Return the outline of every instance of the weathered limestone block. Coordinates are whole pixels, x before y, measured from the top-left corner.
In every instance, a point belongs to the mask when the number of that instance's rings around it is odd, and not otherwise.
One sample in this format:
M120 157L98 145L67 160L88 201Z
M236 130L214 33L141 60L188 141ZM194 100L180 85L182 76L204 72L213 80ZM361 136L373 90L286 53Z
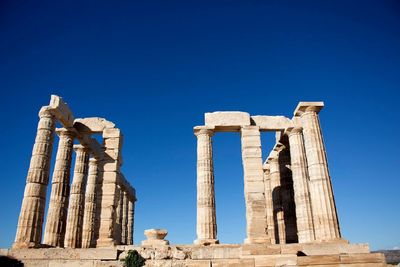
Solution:
M323 102L300 102L295 111L295 116L299 116L303 127L303 132L310 182L310 195L315 233L315 238L322 241L327 240L335 240L340 239L340 231L334 199L330 176L329 174L325 149L319 120L318 113L323 107Z
M79 132L84 133L101 133L107 128L114 128L115 124L103 118L96 117L92 117L90 118L78 118L74 120L74 128L76 128Z
M81 247L82 241L82 230L84 213L85 201L85 191L87 179L88 171L89 153L88 149L81 145L75 145L74 148L76 156L73 181L72 183L70 196L66 229L65 242L64 246L66 247L77 248Z
M65 103L61 97L55 95L51 95L51 98L49 106L50 107L52 112L59 121L61 121L64 127L69 128L73 127L74 117L70 109L66 103Z
M39 113L40 119L38 124L36 137L26 182L25 190L20 213L15 240L13 248L36 247L41 243L42 230L46 200L46 192L49 179L50 162L51 158L53 144L55 125L55 119L48 108L42 108Z
M148 229L144 231L144 233L147 238L147 240L143 240L142 243L143 246L162 246L170 244L168 240L164 240L165 236L168 234L167 230L163 229Z
M241 126L247 126L251 125L250 119L250 115L245 112L231 111L233 112L219 112L205 113L205 126L211 127L215 127L219 131L239 131Z
M276 131L283 130L293 125L292 121L288 118L283 116L262 116L259 115L255 116L251 116L251 120L253 121L255 125L260 127L260 131Z
M94 230L95 226L96 200L96 191L98 171L98 161L94 158L89 159L89 170L85 195L84 211L82 231L82 243L81 248L87 248L95 246Z
M197 223L196 227L197 237L194 244L213 244L218 243L217 236L216 214L215 205L214 176L212 152L212 142L211 138L213 134L213 129L205 126L199 126L194 128L194 131L197 138Z
M73 145L74 133L66 129L56 130L60 137L52 181L52 187L49 206L46 223L44 238L44 244L55 247L63 247L65 235L67 214L68 210L68 204L70 189L70 174L72 153Z
M262 164L261 145L259 126L243 126L241 129L242 157L244 172L244 186L246 206L246 210L247 228L246 227L247 237L244 243L270 243L270 239L267 235L267 223L265 211L266 211L264 175Z

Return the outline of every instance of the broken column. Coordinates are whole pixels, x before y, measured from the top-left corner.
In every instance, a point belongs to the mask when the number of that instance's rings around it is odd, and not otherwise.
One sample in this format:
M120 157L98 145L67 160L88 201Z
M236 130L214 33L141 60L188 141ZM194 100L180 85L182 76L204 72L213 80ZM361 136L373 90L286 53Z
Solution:
M328 169L326 154L318 116L319 111L324 107L323 102L300 102L295 111L295 116L300 117L300 121L303 128L303 134L309 174L310 180L310 195L313 215L316 240L325 241L340 239L340 233L336 210L330 177Z
M72 183L69 202L68 213L66 228L65 242L64 246L72 248L80 248L82 243L82 232L84 209L85 191L87 179L88 171L89 152L87 148L81 145L74 145L74 149L76 153L73 181Z
M13 248L37 247L41 244L42 231L46 201L46 192L49 179L49 174L51 157L54 137L55 123L55 119L48 107L43 107L39 113L40 121L39 119L35 142L33 148L29 169L27 176L26 185L19 218L18 223L16 236Z
M214 176L212 152L212 142L213 128L202 126L198 126L194 128L194 132L197 138L197 239L195 240L195 244L213 244L218 243L217 236L216 214L215 203L214 180Z
M68 207L68 202L70 187L70 171L72 154L74 134L72 131L63 128L56 131L60 138L59 139L58 149L56 159L52 180L52 186L50 200L45 229L44 240L44 244L55 247L64 247L65 230Z
M242 126L241 129L242 157L244 172L244 190L246 205L247 233L247 237L244 242L248 244L261 243L270 243L270 239L267 235L267 223L265 211L266 209L264 180L262 164L261 142L260 135L260 130L258 126Z

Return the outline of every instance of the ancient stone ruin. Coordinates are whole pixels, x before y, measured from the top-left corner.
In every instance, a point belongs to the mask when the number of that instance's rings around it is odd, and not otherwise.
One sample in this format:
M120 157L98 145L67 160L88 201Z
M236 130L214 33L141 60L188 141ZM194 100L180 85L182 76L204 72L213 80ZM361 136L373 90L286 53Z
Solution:
M386 266L384 255L380 253L370 253L368 244L351 244L341 236L327 160L318 114L324 106L323 102L299 102L292 118L280 116L252 116L244 112L217 112L205 114L205 125L193 127L197 140L197 237L193 244L175 245L164 239L168 233L166 229L149 229L144 232L147 238L138 245L133 245L134 206L136 199L134 188L127 182L120 170L121 162L122 133L113 123L101 118L74 119L71 111L59 96L52 96L50 103L39 111L40 118L13 248L0 250L0 255L16 258L28 266L125 266L236 266L354 266ZM246 207L246 238L242 244L219 244L217 229L214 183L212 135L219 132L239 132L241 137L244 178L244 196ZM42 234L53 139L55 131L60 138L52 180L52 185L43 241ZM266 131L276 132L276 142L267 159L263 163L260 134ZM70 181L71 156L74 149L77 154L71 186ZM104 142L100 145L92 134L101 134ZM57 119L64 128L55 129ZM75 138L80 144L73 145Z
M121 154L122 142L122 133L113 123L101 118L94 118L74 119L73 113L60 97L53 95L49 105L41 108L39 114L39 120L35 142L33 148L17 230L16 237L12 248L47 247L63 247L76 248L105 247L123 244L133 244L133 214L135 198L135 190L127 181L120 170L122 162ZM52 150L55 132L59 137L59 141L51 184L51 193L45 227L44 237L42 242L42 233L46 200L46 193L48 184ZM76 159L71 186L70 179L71 162L73 150L76 154ZM104 142L100 144L90 135L101 134ZM58 121L64 128L55 128ZM74 140L78 140L79 144L74 145Z

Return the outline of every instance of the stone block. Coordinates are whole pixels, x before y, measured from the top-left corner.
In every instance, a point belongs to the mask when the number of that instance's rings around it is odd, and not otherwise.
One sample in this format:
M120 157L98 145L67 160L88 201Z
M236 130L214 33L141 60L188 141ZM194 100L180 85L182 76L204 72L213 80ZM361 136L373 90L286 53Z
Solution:
M230 245L214 245L212 246L202 246L194 247L193 246L191 255L192 259L230 259L239 258L240 254L240 246Z
M299 266L305 266L321 264L340 264L340 256L338 255L317 255L313 256L302 256L298 257L297 262Z
M191 260L186 263L186 266L189 267L211 267L211 261L209 260Z
M117 128L108 128L104 129L103 133L103 137L104 139L111 138L120 138L122 135L121 130Z
M283 116L262 116L256 115L258 116L251 116L251 119L255 125L259 126L261 131L276 131L283 130L289 127L292 127L293 125L292 121L288 118Z
M211 266L214 267L254 267L255 265L254 259L216 259L211 261Z
M216 131L239 131L242 126L246 126L250 125L250 115L245 112L238 112L235 111L231 112L219 112L205 113L205 125L207 126L216 127Z
M269 255L280 254L281 252L280 246L278 245L274 245L254 244L243 244L241 250L241 254L242 256L259 255Z

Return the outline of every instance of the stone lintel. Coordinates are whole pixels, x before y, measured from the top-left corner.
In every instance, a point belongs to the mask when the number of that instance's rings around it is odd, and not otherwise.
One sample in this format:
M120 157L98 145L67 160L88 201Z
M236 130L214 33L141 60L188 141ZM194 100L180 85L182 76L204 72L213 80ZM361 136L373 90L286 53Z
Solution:
M51 98L49 106L50 107L52 112L56 118L60 121L65 128L68 128L73 127L74 119L73 113L72 112L68 106L67 103L64 102L62 98L56 95L51 95Z
M293 125L293 123L289 118L282 116L269 116L257 115L255 116L251 116L252 124L253 124L260 127L260 131L276 131L283 130Z
M247 126L251 125L250 114L246 112L234 111L228 111L226 112L219 112L205 113L205 125L215 127L215 131L239 131L242 126Z
M97 117L90 117L88 118L78 118L74 120L74 128L76 128L79 132L84 133L101 133L107 128L115 128L115 124L103 118Z
M304 112L309 111L314 111L317 113L321 112L320 111L324 106L324 102L320 101L318 102L299 102L294 112L294 116L301 116Z

